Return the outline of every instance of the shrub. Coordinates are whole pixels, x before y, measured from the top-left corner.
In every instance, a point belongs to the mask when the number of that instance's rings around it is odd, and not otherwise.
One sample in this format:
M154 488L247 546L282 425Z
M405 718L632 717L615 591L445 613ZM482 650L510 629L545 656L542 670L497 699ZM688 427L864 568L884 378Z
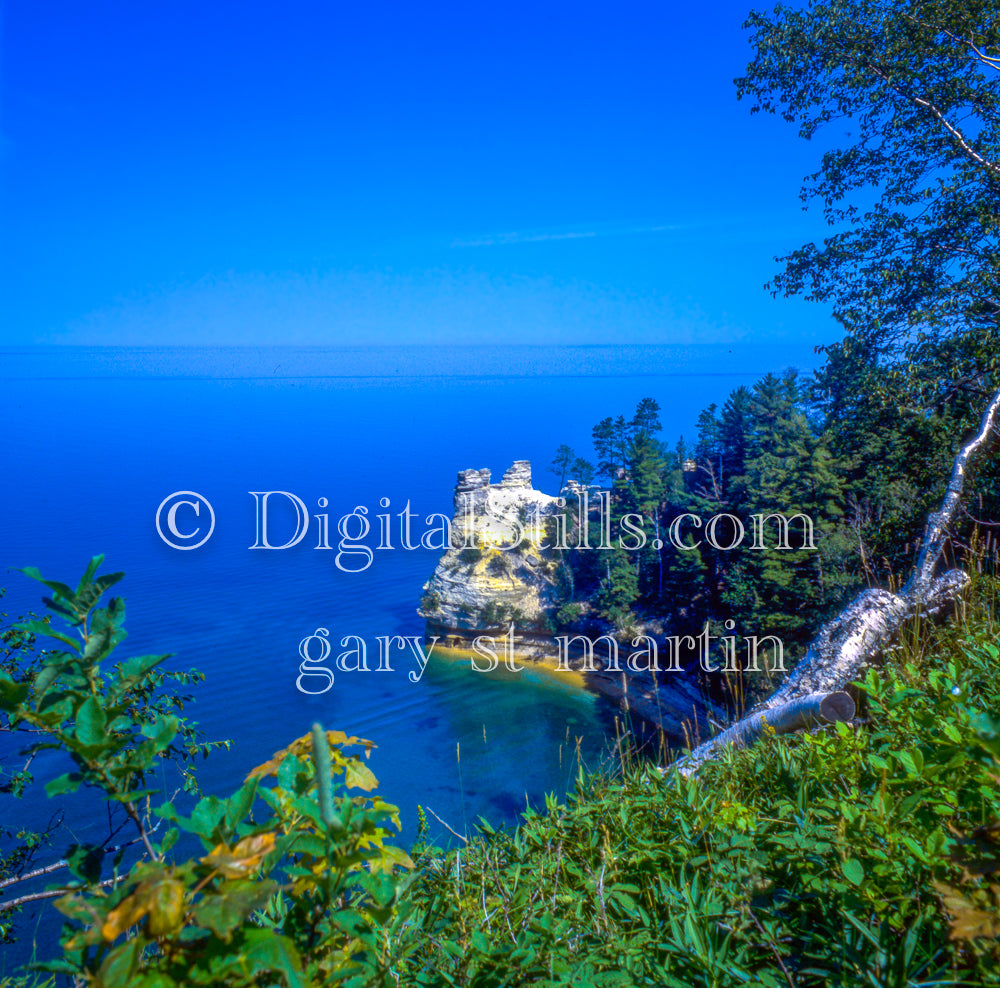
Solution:
M399 825L396 808L373 796L346 795L347 788L372 792L377 782L364 762L343 752L351 746L373 747L368 742L315 728L251 772L231 798L204 797L183 817L151 782L158 764L166 760L186 761L205 750L162 688L169 678L191 683L198 675L157 673L166 656L143 656L104 666L124 634L124 604L118 597L98 608L99 598L123 575L95 576L103 557L95 557L75 590L25 569L53 592L46 605L69 626L64 630L37 620L23 627L62 646L20 669L0 669L0 708L14 728L26 726L41 736L34 748L59 747L70 755L76 767L47 785L49 795L75 792L81 785L97 789L112 807L121 806L135 829L145 856L125 869L120 853L109 880L104 878L101 846L76 846L67 862L73 878L55 905L70 919L62 934L63 957L40 967L103 986L313 984L352 977L363 983L378 983L385 969L389 934L398 920L397 900L406 883L400 872L413 866L405 852L389 843L391 828ZM193 858L176 858L170 852L182 834L195 835L206 853ZM158 843L151 815L172 824Z
M574 602L570 602L561 606L557 611L555 617L555 622L558 627L567 627L572 625L580 618L583 613L583 607L580 603Z

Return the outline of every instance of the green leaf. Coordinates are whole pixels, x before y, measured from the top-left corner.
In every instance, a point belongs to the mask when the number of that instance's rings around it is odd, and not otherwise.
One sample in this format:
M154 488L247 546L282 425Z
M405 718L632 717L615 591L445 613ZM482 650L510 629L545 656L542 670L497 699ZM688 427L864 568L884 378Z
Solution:
M101 877L101 867L105 852L101 847L88 845L73 845L67 853L66 858L69 868L73 875L91 884L98 882Z
M124 661L121 665L121 675L124 680L138 681L162 663L171 657L170 653L161 655L149 655L132 657Z
M76 714L76 721L75 736L83 744L89 747L98 746L107 741L105 712L97 698L92 695L81 705Z
M291 988L302 988L303 983L299 975L302 967L301 960L293 942L288 938L263 929L248 929L245 934L242 950L243 960L250 965L250 973L277 972L283 974Z
M27 620L20 622L16 625L17 629L29 632L37 636L53 638L67 645L78 653L81 648L81 641L53 628L48 622L39 620Z
M158 971L148 971L137 977L129 988L177 988L179 983L165 973Z
M157 750L161 750L169 745L176 736L180 728L180 720L176 715L160 715L152 724L144 724L142 728L142 734L153 741Z
M65 793L70 793L75 792L83 781L83 776L78 773L74 772L62 775L50 781L45 788L46 793L49 798Z
M176 843L180 835L180 830L174 827L167 831L159 845L159 851L164 854L172 848Z
M125 616L124 605L119 598L114 598L107 607L96 611L93 615L84 653L84 657L94 662L98 662L105 657L126 637L126 633L121 626Z
M268 881L255 882L247 888L228 888L225 884L219 893L204 896L198 903L193 911L194 918L198 924L209 929L219 937L227 940L234 929L242 924L250 913L265 906L268 899L278 888L276 883Z
M125 577L123 571L105 575L86 586L76 595L76 604L87 612L92 608L107 589L119 582Z
M36 705L44 695L53 681L57 679L62 671L61 665L53 663L44 667L38 674L32 684L35 692Z
M211 840L218 826L225 814L226 804L213 796L202 798L195 808L188 822L192 831L207 840ZM181 819L177 818L177 822L184 823Z
M80 594L91 581L94 575L104 560L105 556L101 554L96 556L92 557L78 585L76 593Z
M101 966L99 983L107 988L130 988L134 984L136 971L140 963L142 950L145 945L145 938L141 936L135 936L112 950Z
M44 579L39 570L35 567L26 567L20 570L16 570L44 585L62 597L68 602L75 602L76 596L72 590L66 585L58 581L52 581Z
M3 675L0 679L0 709L11 714L25 700L30 691L30 683L15 683Z
M844 875L852 884L860 886L864 879L865 875L864 870L860 862L852 858L842 861L841 868Z
M255 777L247 782L227 801L225 819L228 826L234 829L246 818L255 802L258 781Z

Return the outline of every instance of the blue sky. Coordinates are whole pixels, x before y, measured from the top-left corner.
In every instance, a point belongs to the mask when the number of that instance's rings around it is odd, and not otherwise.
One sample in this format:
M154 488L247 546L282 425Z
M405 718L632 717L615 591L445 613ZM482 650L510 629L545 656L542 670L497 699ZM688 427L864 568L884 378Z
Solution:
M2 238L0 343L170 344L553 343L825 342L840 336L825 310L797 300L774 300L762 286L776 268L773 257L825 232L819 212L803 213L796 192L818 153L782 121L751 114L732 84L750 55L742 24L750 3L723 0L702 11L675 3L465 4L270 2L62 2L9 0L0 7Z

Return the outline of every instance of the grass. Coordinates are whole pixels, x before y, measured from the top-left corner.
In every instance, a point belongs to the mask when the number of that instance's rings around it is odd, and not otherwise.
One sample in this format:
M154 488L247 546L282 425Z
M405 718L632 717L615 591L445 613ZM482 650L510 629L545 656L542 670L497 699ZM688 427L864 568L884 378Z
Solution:
M524 984L724 986L750 984L783 986L907 986L1000 984L1000 720L1000 671L995 582L982 576L958 619L944 626L926 622L910 627L884 667L858 684L866 710L864 722L810 734L768 738L750 751L731 751L690 780L653 771L639 760L623 757L615 774L580 775L576 794L562 804L550 798L544 811L527 813L515 831L494 831L488 825L458 853L418 846L419 872L395 930L393 979L399 984L517 985Z

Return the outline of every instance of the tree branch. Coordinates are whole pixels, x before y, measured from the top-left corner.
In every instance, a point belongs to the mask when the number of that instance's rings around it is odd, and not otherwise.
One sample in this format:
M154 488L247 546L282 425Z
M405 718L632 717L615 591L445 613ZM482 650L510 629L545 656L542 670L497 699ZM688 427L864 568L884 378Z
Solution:
M31 902L55 898L76 891L80 891L80 887L67 887L58 889L52 889L40 892L27 894L18 898L5 902L0 902L0 913L8 911ZM108 878L93 885L88 885L87 888L101 888L111 886L121 879L117 878Z
M468 844L468 838L454 830L451 826L435 813L430 807L426 807L427 811L440 823L455 836L457 837L465 843Z
M909 102L930 112L953 138L965 154L979 165L985 168L995 176L1000 177L1000 164L989 160L980 154L970 145L961 131L948 120L934 103L926 99L907 92L892 81L888 73L873 63L865 63L872 73L883 80L890 90Z
M5 879L0 882L0 890L49 874L68 866L68 859L60 859L60 860L26 873ZM124 843L107 848L101 848L105 854L114 854L140 842L142 838L137 837Z
M971 37L967 40L958 36L952 32L916 18L906 13L905 17L913 23L933 31L940 30L943 34L959 44L970 48L974 54L976 60L1000 72L1000 57L988 56L974 42Z

